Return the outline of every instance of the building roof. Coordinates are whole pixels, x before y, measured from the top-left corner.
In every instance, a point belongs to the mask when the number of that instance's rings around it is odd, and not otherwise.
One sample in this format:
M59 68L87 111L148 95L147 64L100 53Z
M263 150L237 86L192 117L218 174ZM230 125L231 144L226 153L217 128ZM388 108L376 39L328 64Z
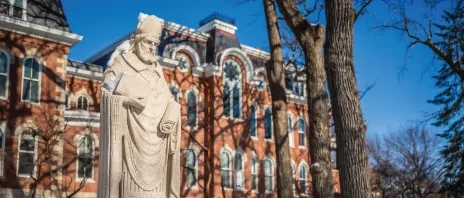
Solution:
M31 23L40 25L56 29L67 32L71 32L70 28L63 10L63 7L60 0L27 0L27 15L26 20Z
M98 72L102 73L104 70L105 69L101 66L89 63L81 62L69 59L68 60L67 66L73 68L86 70L94 72Z

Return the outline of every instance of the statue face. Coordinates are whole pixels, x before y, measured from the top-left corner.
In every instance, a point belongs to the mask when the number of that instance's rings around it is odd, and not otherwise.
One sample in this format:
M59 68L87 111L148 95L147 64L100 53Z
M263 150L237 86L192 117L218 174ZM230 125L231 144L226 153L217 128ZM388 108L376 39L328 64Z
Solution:
M136 44L136 55L144 62L148 64L152 64L156 62L156 57L157 45L159 44L159 40L153 37L145 37L137 43Z

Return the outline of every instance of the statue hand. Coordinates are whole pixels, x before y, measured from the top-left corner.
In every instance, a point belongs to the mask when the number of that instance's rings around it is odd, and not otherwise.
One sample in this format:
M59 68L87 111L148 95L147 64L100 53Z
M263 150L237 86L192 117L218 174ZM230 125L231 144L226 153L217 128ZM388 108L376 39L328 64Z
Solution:
M141 110L143 110L144 109L146 105L144 101L141 100L143 99L138 99L133 97L127 96L125 96L123 101L123 105L127 105L132 106Z

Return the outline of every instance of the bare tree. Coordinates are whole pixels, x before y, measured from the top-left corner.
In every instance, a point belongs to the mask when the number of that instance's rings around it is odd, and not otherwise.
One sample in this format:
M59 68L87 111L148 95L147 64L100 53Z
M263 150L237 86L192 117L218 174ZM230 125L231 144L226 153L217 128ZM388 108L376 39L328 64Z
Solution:
M325 28L318 24L310 24L306 18L307 15L317 11L319 1L315 1L314 6L306 7L305 1L283 0L276 0L284 19L294 35L302 49L305 59L308 99L309 115L311 119L310 126L310 155L312 166L311 170L313 194L316 197L324 198L333 196L333 192L331 168L329 128L329 112L327 92L325 88L326 78L322 53L322 49L325 35ZM301 13L297 6L297 3L303 4L305 14Z
M266 69L267 71L269 84L271 88L272 102L272 109L274 120L274 132L276 140L277 168L277 187L278 197L287 198L293 197L293 191L292 170L287 167L291 167L291 159L287 129L288 120L287 109L286 89L285 84L285 71L283 62L282 47L279 30L277 17L274 0L263 0L263 2L266 18L268 33L269 43L271 51L271 58L266 65Z
M383 197L409 197L413 198L424 197L442 197L438 193L440 189L440 183L443 178L444 169L442 157L439 155L440 149L440 138L425 128L411 127L407 127L390 134L378 137L374 140L370 140L368 144L368 150L373 173L373 189L377 189Z

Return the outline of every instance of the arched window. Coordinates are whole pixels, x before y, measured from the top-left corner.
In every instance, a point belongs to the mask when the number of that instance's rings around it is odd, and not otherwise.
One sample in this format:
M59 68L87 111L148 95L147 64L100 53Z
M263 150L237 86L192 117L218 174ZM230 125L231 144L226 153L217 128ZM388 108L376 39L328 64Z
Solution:
M24 102L39 103L40 98L41 78L40 71L41 73L41 66L38 61L34 58L27 58L24 62L23 76L22 93L22 101Z
M331 157L332 165L332 169L337 169L336 153L336 152L337 151L332 150L334 151L331 151Z
M242 77L241 70L239 64L235 61L231 59L224 62L224 89L223 93L224 115L226 116L236 118L241 118L241 89Z
M294 147L294 143L293 122L292 118L289 114L288 119L288 127L287 129L288 133L289 143L290 147Z
M242 153L236 152L235 157L235 189L239 190L244 188L244 184L245 177L244 172L244 164L243 157Z
M0 176L1 178L4 174L4 161L5 145L5 136L6 134L4 129L1 125L0 127Z
M272 112L270 108L266 108L264 114L265 133L265 139L272 139L272 130L273 126L272 119Z
M251 137L257 137L257 109L255 105L251 105L250 108L250 133Z
M306 193L307 176L306 168L305 166L301 166L299 172L299 187L300 195L305 195Z
M29 177L35 175L36 164L37 138L36 136L30 133L26 132L22 133L18 139L19 139L18 161L18 176L23 177Z
M5 98L7 97L8 85L8 81L9 63L9 58L7 54L5 52L1 51L0 52L0 98Z
M191 188L197 185L197 179L196 175L197 171L197 157L193 149L187 149L185 154L186 160L186 182L187 188Z
M190 91L187 96L187 126L191 127L192 129L196 127L197 125L197 100L198 102L197 96L194 91Z
M86 96L79 96L78 98L77 105L77 109L79 110L88 111L89 103L89 102Z
M304 120L300 118L298 121L298 125L299 141L299 146L305 148L306 146L306 127L305 122Z
M231 164L231 156L229 152L225 151L223 152L222 152L220 156L221 166L221 171L222 185L226 188L232 188L231 175L232 175Z
M182 51L180 51L176 53L176 55L175 59L179 61L179 62L178 66L181 71L185 71L189 69L187 68L191 68L192 64L192 60L188 54Z
M258 190L258 179L259 181L258 173L259 159L255 156L252 157L251 170L251 176L252 176L251 180L252 186L251 190L257 192Z
M170 86L169 88L171 93L173 96L176 102L178 102L178 97L179 91L178 87L174 86Z
M274 169L273 164L271 159L266 159L265 158L264 163L265 185L265 192L269 194L269 193L273 193L274 189L273 190L274 184Z
M92 179L93 177L93 166L94 142L92 137L91 134L85 134L87 135L82 135L79 139L77 147L78 148L77 173L77 179L85 179L83 178Z

